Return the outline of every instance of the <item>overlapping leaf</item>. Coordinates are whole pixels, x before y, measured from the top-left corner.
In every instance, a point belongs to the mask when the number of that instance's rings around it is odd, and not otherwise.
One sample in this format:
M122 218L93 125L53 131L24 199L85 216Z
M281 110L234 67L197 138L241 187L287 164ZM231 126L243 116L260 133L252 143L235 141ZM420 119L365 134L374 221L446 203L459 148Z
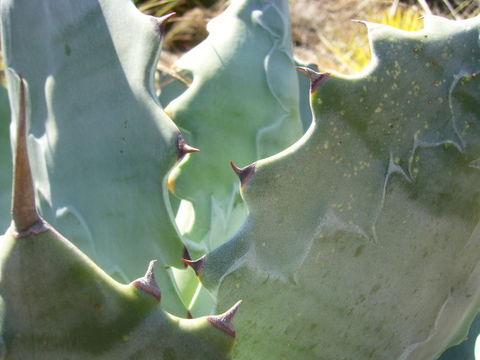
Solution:
M133 280L151 258L158 258L161 265L182 266L183 247L172 221L166 191L165 178L178 157L177 146L179 131L161 109L154 93L152 75L159 49L163 20L143 15L127 0L101 1L36 1L8 0L1 3L2 29L2 44L6 65L24 76L29 83L31 96L31 124L29 142L33 160L33 170L37 188L37 196L43 215L70 238L109 273L124 280ZM166 294L164 305L175 314L184 315L185 310L168 275L160 265L158 275Z
M311 100L316 120L314 125L300 141L282 153L258 162L243 191L250 213L246 224L239 233L196 265L205 284L218 292L220 307L236 298L244 298L244 313L238 324L240 336L235 359L436 359L445 348L462 340L479 308L480 290L479 173L480 137L480 77L479 18L456 22L430 16L423 31L408 33L385 26L368 25L374 57L372 64L362 75L347 77L312 74L313 91Z
M302 126L298 118L299 108L298 88L291 48L290 23L288 13L288 1L237 0L232 2L227 10L208 24L209 35L207 39L182 57L175 66L175 70L192 78L192 83L184 93L168 105L166 110L178 126L185 130L191 144L202 150L193 160L181 164L171 182L174 192L181 198L192 202L195 213L194 226L185 234L189 239L199 244L198 251L212 249L230 236L239 228L246 216L246 210L239 194L235 176L228 165L231 160L241 166L262 157L274 154L290 145L301 136Z
M229 358L235 335L231 320L238 307L238 303L224 314L194 319L183 319L170 315L158 307L162 294L155 279L152 261L144 277L139 278L127 285L122 285L111 278L69 241L61 235L38 215L35 202L35 192L27 146L27 115L25 82L21 77L16 84L16 75L12 72L10 78L13 98L20 104L14 124L16 129L12 197L12 223L4 236L0 236L0 261L1 327L0 357L7 359L127 359L180 358L225 360Z

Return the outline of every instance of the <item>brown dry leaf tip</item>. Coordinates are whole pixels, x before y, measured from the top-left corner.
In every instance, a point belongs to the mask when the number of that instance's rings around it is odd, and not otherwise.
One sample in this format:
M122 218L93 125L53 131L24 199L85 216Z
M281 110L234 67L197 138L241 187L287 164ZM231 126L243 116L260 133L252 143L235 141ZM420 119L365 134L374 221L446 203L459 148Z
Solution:
M28 155L27 137L26 100L25 80L20 75L20 88L19 111L18 115L15 157L13 175L12 204L11 210L14 228L18 238L23 237L33 234L37 234L48 229L38 214L36 209L34 184Z
M319 85L326 81L330 76L330 73L321 73L314 70L308 67L302 66L298 66L297 69L303 72L309 76L310 80L310 93L312 93L317 89Z
M154 270L154 265L157 260L152 260L149 264L148 268L144 276L133 281L131 284L140 290L144 291L149 294L155 297L159 302L161 299L161 293L157 283L155 279Z
M181 135L179 134L177 137L177 160L179 160L183 158L186 154L195 152L199 152L200 150L191 146L187 144Z
M187 311L186 318L189 319L193 319L193 317L192 313L188 310Z
M237 336L236 335L232 322L233 318L242 302L242 300L240 300L224 313L219 315L209 316L208 315L207 319L212 325L228 334L233 337Z
M194 270L196 275L199 276L200 276L201 271L203 268L205 263L206 255L203 255L203 256L196 260L190 260L185 258L181 260L189 266Z
M157 34L160 38L163 38L165 34L166 30L166 26L168 22L168 20L176 14L177 13L173 12L162 16L153 18L155 22L156 26L155 30Z
M241 188L243 188L246 184L249 178L254 174L256 166L256 164L254 163L242 168L237 167L231 160L230 164L233 170L238 176L240 180Z

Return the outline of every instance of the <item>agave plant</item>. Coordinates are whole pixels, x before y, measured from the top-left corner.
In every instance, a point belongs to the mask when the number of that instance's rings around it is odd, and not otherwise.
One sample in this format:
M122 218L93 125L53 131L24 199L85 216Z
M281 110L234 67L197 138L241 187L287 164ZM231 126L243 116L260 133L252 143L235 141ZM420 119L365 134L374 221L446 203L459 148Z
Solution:
M457 21L428 16L423 30L410 32L367 23L373 60L362 73L348 77L304 67L297 74L291 51L287 0L237 0L209 26L210 36L177 63L175 69L189 84L174 83L157 94L152 82L166 18L142 15L129 0L48 1L4 0L0 6L12 121L10 125L14 163L12 186L2 177L2 212L13 186L12 223L1 240L2 354L5 359L306 359L438 359L446 348L463 341L479 308L479 212L480 18ZM2 159L9 156L6 143L8 122L2 117ZM243 303L232 327L232 320L241 299ZM455 352L445 353L441 359L455 359ZM183 200L178 205L169 189ZM11 171L6 162L2 176ZM310 105L304 104L309 91Z
M168 358L225 359L230 351L235 333L230 322L240 303L221 315L194 319L180 319L166 313L159 308L161 293L156 282L153 267L155 261L151 261L145 275L124 286L115 281L38 215L35 202L35 190L28 155L26 136L27 123L25 85L23 79L19 79L19 93L20 103L16 124L16 144L12 202L12 224L2 238L2 281L0 285L3 301L2 336L3 340L2 353L7 359L56 359L63 358L74 359L95 358L101 359L118 357L150 359L162 354L163 358Z

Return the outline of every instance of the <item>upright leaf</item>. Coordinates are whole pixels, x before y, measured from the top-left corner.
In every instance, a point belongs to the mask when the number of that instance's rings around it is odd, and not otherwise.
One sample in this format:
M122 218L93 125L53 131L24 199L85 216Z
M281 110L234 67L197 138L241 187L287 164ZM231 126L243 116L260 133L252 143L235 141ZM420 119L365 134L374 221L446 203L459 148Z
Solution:
M228 164L232 161L239 165L247 164L261 157L269 156L287 147L302 135L302 125L298 118L299 108L298 87L291 47L290 22L288 12L288 0L233 0L227 10L208 24L209 35L207 39L183 56L175 65L175 70L192 79L192 83L184 93L169 104L166 110L178 126L185 130L191 143L202 150L195 158L181 164L172 177L170 184L175 193L181 198L192 202L195 213L194 226L185 234L189 239L198 243L200 251L214 248L234 233L245 220L246 210L239 194L236 179Z
M154 261L151 261L146 274L127 285L123 285L113 280L78 249L41 218L36 210L34 187L27 146L27 115L25 82L20 77L18 84L14 82L16 75L10 74L11 87L17 89L19 83L19 97L11 96L20 103L14 123L16 130L15 142L12 202L12 223L5 235L0 237L0 257L1 331L0 356L4 359L46 359L50 360L71 359L152 359L156 358L171 359L179 358L227 360L236 336L231 322L239 303L223 314L191 320L177 318L160 309L159 304L162 295L153 272Z
M138 276L145 263L153 257L158 258L161 265L158 273L162 287L167 288L164 305L173 313L185 315L183 305L176 295L172 281L164 269L164 265L182 266L183 245L172 222L166 191L165 178L179 155L177 147L180 132L160 108L153 89L153 73L157 58L163 29L164 18L154 18L141 14L130 0L40 1L9 0L1 2L2 42L6 65L24 76L29 83L31 98L31 125L29 139L38 201L43 215L111 274L124 280L131 280ZM8 76L9 86L12 92L12 77Z

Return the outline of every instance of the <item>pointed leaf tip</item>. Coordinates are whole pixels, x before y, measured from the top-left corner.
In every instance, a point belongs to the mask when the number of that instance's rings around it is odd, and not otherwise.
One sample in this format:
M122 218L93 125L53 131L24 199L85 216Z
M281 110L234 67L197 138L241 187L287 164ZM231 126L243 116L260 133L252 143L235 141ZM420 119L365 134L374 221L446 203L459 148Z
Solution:
M172 18L177 13L173 12L172 12L159 17L154 18L156 25L156 31L157 35L162 39L165 34L166 30L166 26L170 18Z
M17 123L16 146L13 175L12 206L12 215L14 227L19 237L27 236L32 233L38 233L46 230L36 210L34 185L31 170L28 153L27 139L26 98L25 80L19 74L19 108L17 116Z
M155 278L154 271L154 265L157 260L152 260L149 264L148 268L144 276L133 281L131 284L137 288L155 297L159 302L161 299L161 293Z
M230 164L233 170L238 176L240 180L241 188L243 188L246 184L249 178L254 174L256 166L256 164L254 163L242 168L237 167L231 160Z
M196 260L192 260L184 258L182 261L189 266L194 270L197 276L200 276L201 270L203 269L206 257L206 255L203 255L203 256Z
M235 315L238 309L242 302L242 300L240 300L223 314L211 316L207 317L207 319L212 325L230 335L230 336L235 337L236 335L232 322Z
M298 66L297 69L303 72L309 76L310 80L310 93L312 93L317 89L319 85L327 80L330 75L330 73L321 73L314 70L308 67L302 66Z
M181 135L179 134L177 137L177 159L179 160L183 158L186 154L195 152L199 152L200 150L191 146L187 144Z

